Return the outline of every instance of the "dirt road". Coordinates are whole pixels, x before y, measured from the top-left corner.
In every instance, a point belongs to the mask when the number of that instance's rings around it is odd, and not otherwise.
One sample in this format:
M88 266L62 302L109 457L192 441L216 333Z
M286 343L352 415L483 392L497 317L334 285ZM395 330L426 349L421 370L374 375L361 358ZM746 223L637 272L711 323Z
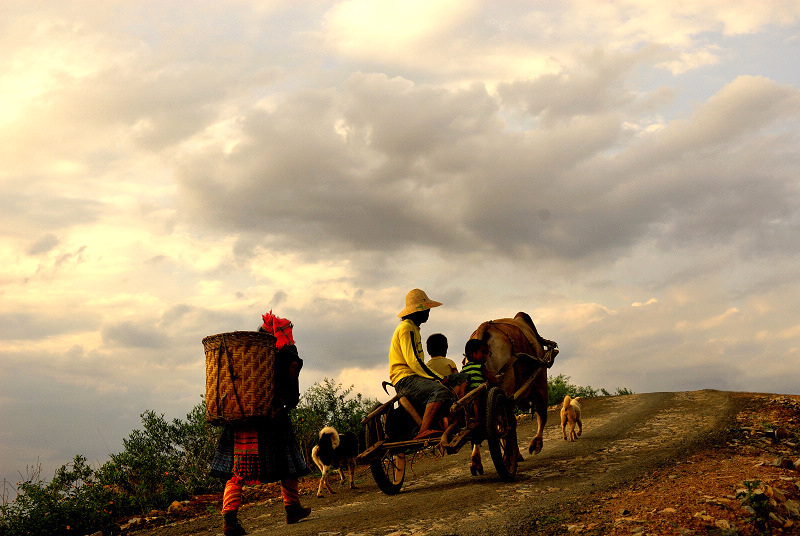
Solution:
M690 392L654 393L587 399L583 401L584 433L575 443L562 440L556 410L550 410L544 437L544 448L540 455L527 455L526 447L535 430L529 417L519 421L518 436L525 458L513 483L499 481L484 443L482 450L485 474L474 478L469 471L469 445L457 454L441 457L420 454L407 470L405 484L400 494L388 497L378 489L367 467L359 470L356 490L344 489L319 500L312 494L302 496L303 503L313 508L310 518L290 527L284 524L282 503L277 498L246 506L239 516L250 534L321 535L330 536L367 535L374 536L424 534L429 536L540 533L565 533L571 513L598 510L602 501L629 492L644 478L650 478L662 468L673 468L698 453L726 444L742 425L737 419L745 405L753 403L754 397L734 393L707 390ZM136 533L149 536L165 536L222 533L219 513L166 527ZM594 533L590 522L571 531ZM600 528L595 533L608 533Z

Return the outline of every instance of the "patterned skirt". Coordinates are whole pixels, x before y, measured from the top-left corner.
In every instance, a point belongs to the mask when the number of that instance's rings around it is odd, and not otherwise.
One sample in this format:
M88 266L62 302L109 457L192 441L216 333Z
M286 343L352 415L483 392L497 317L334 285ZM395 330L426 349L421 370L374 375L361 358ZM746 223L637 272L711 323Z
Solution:
M310 473L296 440L289 415L285 413L271 419L267 419L251 425L226 427L221 435L211 467L211 476L228 479L234 474L242 478L245 484L266 483L275 482L287 477L296 478Z

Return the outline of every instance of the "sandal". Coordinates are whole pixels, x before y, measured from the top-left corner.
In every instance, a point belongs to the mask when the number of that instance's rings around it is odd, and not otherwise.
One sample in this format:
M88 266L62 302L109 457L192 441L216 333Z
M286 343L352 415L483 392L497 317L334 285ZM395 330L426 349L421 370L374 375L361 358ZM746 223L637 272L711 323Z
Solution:
M428 430L423 432L418 433L414 438L416 440L428 439L432 437L437 435L441 436L444 432L440 430Z

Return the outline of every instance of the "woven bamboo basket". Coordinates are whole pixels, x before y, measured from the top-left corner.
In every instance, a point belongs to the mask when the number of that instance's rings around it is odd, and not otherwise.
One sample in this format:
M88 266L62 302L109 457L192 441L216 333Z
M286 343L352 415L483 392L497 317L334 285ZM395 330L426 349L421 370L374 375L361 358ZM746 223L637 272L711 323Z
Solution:
M202 339L206 360L206 391L207 421L215 425L224 425L245 422L257 417L272 416L271 406L275 390L275 337L267 333L248 331L237 331L209 336Z

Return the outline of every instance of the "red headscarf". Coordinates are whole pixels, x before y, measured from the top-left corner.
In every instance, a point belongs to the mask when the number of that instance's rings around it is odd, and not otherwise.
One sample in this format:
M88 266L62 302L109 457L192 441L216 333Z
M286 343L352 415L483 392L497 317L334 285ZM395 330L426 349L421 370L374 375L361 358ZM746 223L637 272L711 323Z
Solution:
M270 309L269 313L262 315L263 321L263 327L266 332L275 336L276 338L276 349L280 349L287 344L291 345L295 344L292 333L293 325L289 320L275 316Z

